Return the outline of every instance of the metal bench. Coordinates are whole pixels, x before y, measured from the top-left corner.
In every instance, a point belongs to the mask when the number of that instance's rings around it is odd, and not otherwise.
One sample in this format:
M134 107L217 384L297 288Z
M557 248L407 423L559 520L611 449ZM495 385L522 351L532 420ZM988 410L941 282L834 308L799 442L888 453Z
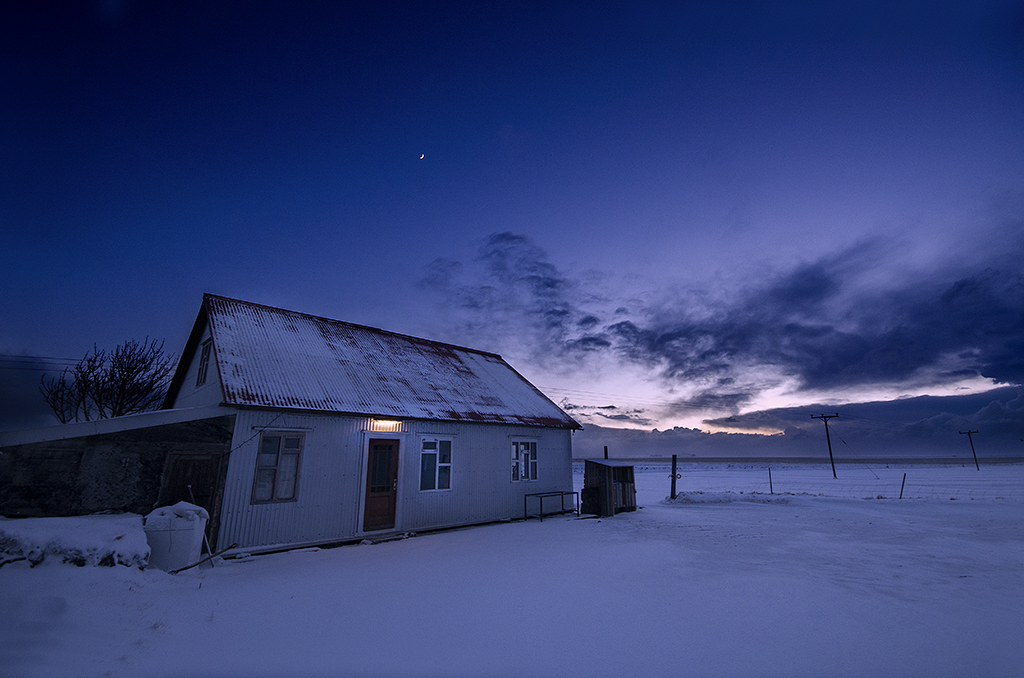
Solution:
M540 513L536 516L543 522L544 510L544 499L550 497L560 497L560 509L557 513L573 512L579 515L579 493L574 491L549 491L545 492L529 493L524 495L524 521L530 517L528 510L528 499L536 496L539 500L539 505ZM568 495L574 497L574 507L566 508L563 502ZM548 515L553 515L553 512Z

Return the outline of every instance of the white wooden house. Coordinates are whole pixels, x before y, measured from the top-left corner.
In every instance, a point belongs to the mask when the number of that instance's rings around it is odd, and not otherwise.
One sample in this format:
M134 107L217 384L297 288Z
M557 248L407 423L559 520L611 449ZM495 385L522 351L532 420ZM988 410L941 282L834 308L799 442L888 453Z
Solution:
M525 494L572 490L571 436L580 426L497 355L372 328L206 294L163 405L166 410L231 411L235 424L226 454L174 452L165 463L162 498L172 502L184 485L201 486L216 520L215 543L251 548L344 541L381 533L415 531L522 517Z

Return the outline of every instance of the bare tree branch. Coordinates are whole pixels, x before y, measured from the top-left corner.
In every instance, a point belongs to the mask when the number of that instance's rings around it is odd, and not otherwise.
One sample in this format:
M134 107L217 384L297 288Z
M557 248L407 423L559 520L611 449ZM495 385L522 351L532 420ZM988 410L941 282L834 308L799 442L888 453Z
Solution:
M105 395L105 383L104 364L106 360L106 354L95 346L91 355L87 354L72 370L73 380L71 384L72 398L76 406L75 420L83 419L87 421L106 418L103 414L102 405Z
M67 381L68 368L57 377L50 377L42 376L40 390L46 402L61 423L67 423L76 419L77 404L71 388Z
M175 365L175 360L163 352L164 343L147 338L142 342L129 340L115 348L109 355L96 347L73 368L65 371L58 377L42 378L40 388L44 399L62 423L108 418L157 409L162 401Z
M113 417L155 409L161 404L174 368L174 361L163 353L163 343L148 338L142 343L132 340L118 346L110 356L105 382L104 405L106 416Z

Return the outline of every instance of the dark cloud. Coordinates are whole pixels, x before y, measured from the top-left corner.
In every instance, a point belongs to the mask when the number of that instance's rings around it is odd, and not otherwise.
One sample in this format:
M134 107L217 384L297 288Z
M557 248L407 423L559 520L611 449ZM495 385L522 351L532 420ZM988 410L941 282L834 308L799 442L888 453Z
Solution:
M646 309L645 320L623 320L607 327L622 360L658 369L669 382L700 384L704 392L685 405L698 406L702 400L712 406L740 407L767 384L750 383L749 367L770 365L780 377L795 377L803 386L815 388L876 382L881 375L892 376L894 361L906 375L929 360L914 365L886 346L885 338L902 350L908 348L898 341L901 327L874 335L851 312L851 284L877 254L877 247L860 245L828 259L796 267L756 285L748 285L726 299L710 300L706 293L691 293L690 302ZM865 316L871 326L877 317L873 311Z
M634 413L630 414L621 414L609 415L599 412L591 416L594 416L605 419L611 422L622 423L627 423L644 427L651 426L653 422L648 418L640 416Z
M1000 252L971 261L946 263L923 271L901 270L892 244L879 240L865 242L743 285L730 293L689 290L631 313L621 306L609 315L588 302L580 283L559 271L543 250L525 236L509 233L492 234L482 245L475 269L478 279L464 275L470 266L439 260L433 264L429 285L464 311L461 328L470 333L483 327L505 327L528 348L533 358L548 364L601 353L620 363L636 365L658 374L668 387L685 387L690 395L667 406L668 413L697 410L738 412L760 393L785 381L800 389L817 391L907 385L908 390L943 385L978 375L1003 383L1024 384L1024 278L1018 261L1024 260L1024 239L1017 228L1005 228Z
M839 413L829 424L834 449L845 456L958 456L970 453L969 442L958 433L964 430L978 430L979 453L990 456L1024 456L1024 388L1008 387L983 393L963 396L926 396L839 406L817 404L804 407L783 408L707 420L706 424L719 428L740 431L783 431L785 438L794 441L823 436L823 424L811 415Z
M934 383L948 382L953 377L977 374L1010 384L1024 381L1021 346L1024 339L1024 278L1017 270L989 269L954 278L933 274L892 289L862 289L857 278L868 269L837 265L840 259L865 259L862 252L843 252L830 260L801 266L719 304L717 308L679 309L654 314L654 319L646 328L629 321L611 326L623 357L645 364L664 364L664 376L674 380L717 380L750 365L768 365L797 380L802 388L821 390L922 379L921 370L938 369L928 378ZM957 372L938 370L945 362L956 364Z
M562 409L576 417L581 417L604 423L614 422L620 424L626 423L638 427L649 427L654 423L652 419L645 415L645 410L638 408L624 408L614 405L593 406L579 405L565 399L559 404Z
M841 406L838 417L829 421L833 452L836 460L930 458L973 464L969 441L958 431L977 430L974 439L979 459L1024 457L1024 389L1004 388L972 396L923 397ZM737 431L709 433L698 429L679 427L668 430L624 430L590 426L573 436L574 456L595 457L603 455L603 447L608 446L611 457L654 457L751 458L806 458L828 463L828 453L823 424L812 414L836 412L835 406L810 405L806 407L777 409L709 420L705 423Z
M691 411L736 411L749 402L754 394L749 392L730 392L726 391L714 392L710 388L696 395L666 406L666 412L673 414L684 414Z
M571 360L576 356L611 348L611 341L605 332L598 330L601 319L579 307L580 299L586 296L579 283L562 274L548 259L546 252L523 235L505 232L489 235L480 247L476 259L465 264L440 258L431 263L422 284L436 295L447 310L446 317L455 320L455 325L447 328L448 335L464 341L467 335L493 346L527 347L531 358L543 363L559 360Z
M589 426L573 436L573 453L575 458L598 458L603 456L603 448L607 446L610 458L669 458L674 454L685 460L692 457L705 458L803 457L817 460L822 452L827 463L827 453L822 442L820 451L814 440L800 441L781 435L770 436L738 433L709 433L696 428L676 427L665 431L653 430L606 428L599 426Z

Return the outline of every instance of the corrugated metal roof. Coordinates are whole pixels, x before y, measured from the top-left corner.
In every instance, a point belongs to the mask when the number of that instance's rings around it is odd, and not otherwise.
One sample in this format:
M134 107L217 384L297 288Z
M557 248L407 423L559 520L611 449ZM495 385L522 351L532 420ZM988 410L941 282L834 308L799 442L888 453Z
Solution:
M379 417L486 422L567 428L581 427L497 355L291 311L205 294L204 301L213 340L214 350L227 404L302 409L370 415Z

